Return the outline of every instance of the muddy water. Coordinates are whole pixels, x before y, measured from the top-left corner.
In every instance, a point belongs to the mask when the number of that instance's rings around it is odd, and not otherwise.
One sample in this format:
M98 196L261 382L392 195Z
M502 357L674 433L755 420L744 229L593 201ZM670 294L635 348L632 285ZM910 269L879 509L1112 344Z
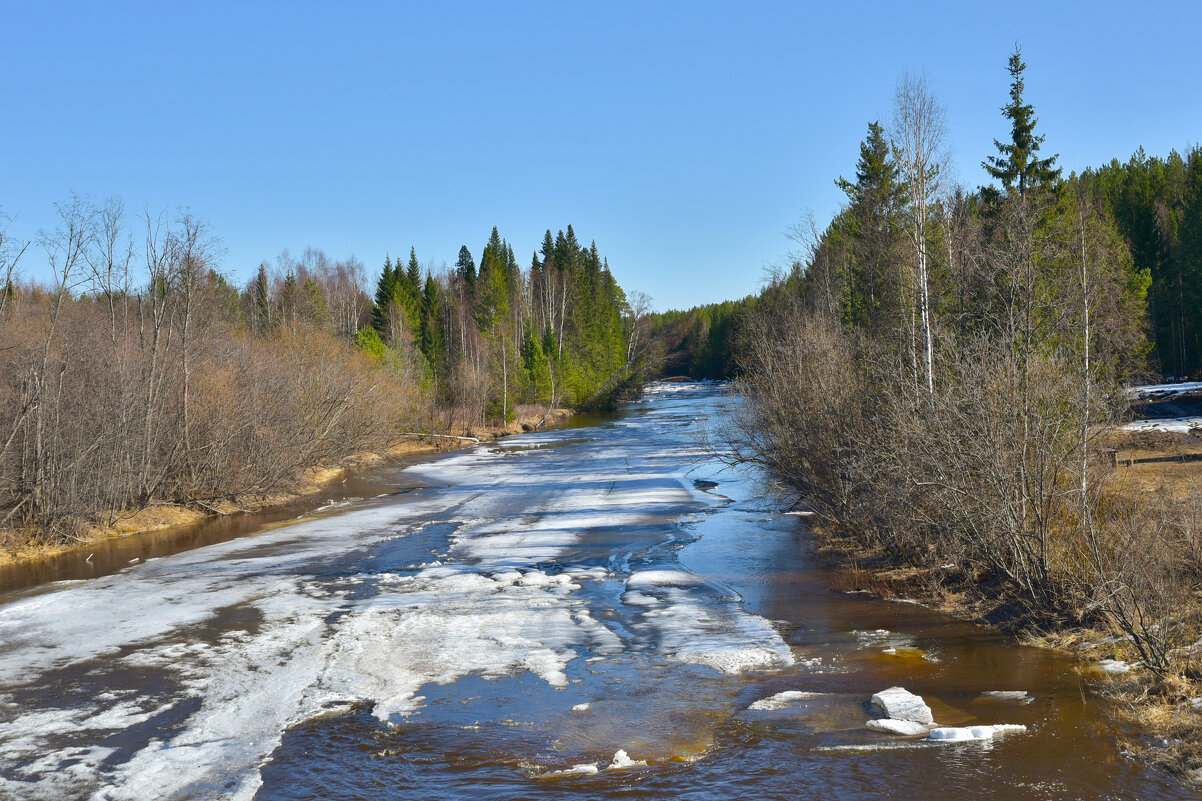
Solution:
M175 553L167 542L135 556L114 555L97 576L50 572L53 582L0 594L0 798L185 799L622 798L975 797L1007 799L1190 798L1194 795L1120 757L1102 705L1085 694L1073 663L917 607L840 593L806 556L798 521L757 496L755 477L725 468L697 445L697 427L721 419L721 398L712 386L659 386L619 417L587 427L534 435L377 474L333 506L251 532L202 535L213 541ZM923 696L941 725L1022 724L1028 729L977 742L933 743L867 731L870 695L897 684ZM1030 704L982 695L1005 690L1026 691ZM752 710L784 690L811 695Z

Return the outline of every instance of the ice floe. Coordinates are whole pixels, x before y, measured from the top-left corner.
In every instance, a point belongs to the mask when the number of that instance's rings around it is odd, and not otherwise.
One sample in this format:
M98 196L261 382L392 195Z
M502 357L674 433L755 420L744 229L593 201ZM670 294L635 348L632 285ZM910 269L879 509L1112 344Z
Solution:
M579 775L595 775L599 773L600 769L596 763L581 763L573 766L567 769L551 771L542 775L545 777Z
M1027 726L1020 724L995 724L964 727L941 727L931 729L928 739L933 742L960 742L991 739L999 734L1018 732L1026 732Z
M902 720L890 718L867 720L864 727L874 731L904 736L927 735L931 730L930 725L908 720Z
M1011 702L1022 704L1031 704L1035 699L1027 692L1022 690L1004 691L995 691L997 690L980 693L982 698Z
M623 602L644 609L630 626L636 631L651 635L662 653L677 661L703 665L722 673L736 674L751 670L774 669L794 664L793 654L777 630L764 618L746 613L730 592L684 570L672 569L650 569L633 573L627 581Z
M812 699L824 695L823 693L788 690L754 702L748 706L748 710L765 711L783 710L800 701Z
M619 749L614 755L608 769L613 770L624 769L633 767L646 766L647 762L644 760L633 760L624 749Z
M1133 667L1133 665L1121 660L1109 659L1105 659L1096 663L1095 667L1102 672L1109 674L1121 674L1129 672Z
M885 718L929 724L933 724L933 717L930 707L926 705L921 696L911 693L899 686L895 686L874 694L871 699L872 703L885 713Z
M883 652L887 649L912 648L914 640L912 636L894 632L884 629L874 630L855 630L850 633L857 639L860 648L880 648Z

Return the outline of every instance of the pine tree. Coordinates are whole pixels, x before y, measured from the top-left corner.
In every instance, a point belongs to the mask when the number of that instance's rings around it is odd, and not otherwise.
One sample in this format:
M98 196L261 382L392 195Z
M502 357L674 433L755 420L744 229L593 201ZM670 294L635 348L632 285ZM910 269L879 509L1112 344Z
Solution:
M1058 153L1044 160L1037 157L1045 136L1033 133L1037 123L1032 106L1023 102L1024 81L1022 75L1027 65L1021 60L1021 52L1017 45L1009 59L1008 70L1012 78L1009 103L1001 109L1004 115L1012 124L1010 144L994 140L1000 156L990 156L982 165L992 178L1000 180L1008 193L1017 190L1019 197L1024 198L1029 189L1059 180L1061 169L1054 166Z

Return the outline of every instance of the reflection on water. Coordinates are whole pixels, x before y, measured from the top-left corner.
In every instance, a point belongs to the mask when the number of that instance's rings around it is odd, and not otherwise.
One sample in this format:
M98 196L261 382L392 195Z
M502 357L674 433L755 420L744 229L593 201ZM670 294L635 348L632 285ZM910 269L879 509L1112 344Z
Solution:
M155 559L91 581L11 592L0 603L0 798L192 798L323 799L640 797L705 799L810 797L1187 798L1192 794L1118 756L1100 703L1088 700L1070 661L911 605L841 593L807 557L797 517L778 514L751 477L723 466L698 446L698 424L721 418L721 394L711 385L666 385L620 416L375 474L344 490L360 500L234 540L246 530L204 535L206 546L174 553L165 537ZM978 742L939 744L867 731L870 695L895 684L922 695L940 725L1024 724L1028 730Z

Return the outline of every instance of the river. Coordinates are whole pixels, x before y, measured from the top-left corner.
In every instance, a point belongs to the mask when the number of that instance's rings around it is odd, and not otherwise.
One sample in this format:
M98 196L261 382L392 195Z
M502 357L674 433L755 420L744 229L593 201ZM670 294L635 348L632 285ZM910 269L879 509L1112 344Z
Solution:
M714 459L699 435L724 420L724 391L711 384L660 384L615 417L382 470L318 510L183 538L186 547L136 539L105 553L105 569L77 555L0 594L0 799L428 799L627 798L748 799L938 797L1003 799L1192 798L1195 794L1119 755L1103 702L1090 698L1073 661L909 604L841 592L807 554L801 521L761 494L762 478ZM896 684L923 696L940 725L1019 724L1028 728L981 741L940 743L867 731L871 695ZM1020 701L985 694L1023 690Z

